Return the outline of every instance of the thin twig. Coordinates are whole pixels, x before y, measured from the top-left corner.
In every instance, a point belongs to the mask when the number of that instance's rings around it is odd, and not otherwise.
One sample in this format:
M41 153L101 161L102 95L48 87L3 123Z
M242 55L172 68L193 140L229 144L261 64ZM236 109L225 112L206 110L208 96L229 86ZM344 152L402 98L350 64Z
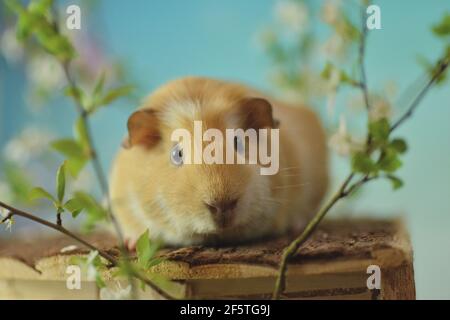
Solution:
M13 207L0 201L0 206L9 211L8 215L0 222L2 223L6 222L14 216L19 216L35 222L45 226L61 233L73 239L86 247L91 250L98 252L100 256L107 260L111 265L113 267L119 267L119 261L114 257L105 251L98 248L70 231L62 226L48 221L38 217L32 214L19 209ZM150 280L145 276L130 268L130 272L132 276L142 281L163 297L167 299L175 299L171 295L167 293L156 285Z
M358 59L360 67L360 79L359 83L362 91L365 105L367 111L370 112L370 106L367 81L364 58L365 58L366 43L367 33L367 28L364 17L365 13L365 8L363 7L361 8L362 12L361 16L362 18L362 27L360 44L359 49L359 57Z
M68 84L75 93L73 96L75 106L86 132L86 138L89 149L90 159L103 196L106 201L106 211L109 219L114 227L118 240L120 252L123 258L124 266L127 271L128 278L134 293L134 284L133 277L138 278L164 297L170 299L174 299L158 287L150 280L139 275L130 265L128 252L126 248L122 231L118 222L113 213L111 201L109 193L108 182L106 177L96 150L93 137L87 110L83 105L80 94L80 90L70 71L71 58L62 60L58 59L64 72ZM46 226L62 233L74 239L90 249L98 251L100 255L114 265L119 266L118 261L107 253L100 250L64 228L62 224L61 211L57 210L57 219L56 224L50 222L33 215L0 202L0 206L11 212L1 221L2 223L10 219L15 215L23 217ZM57 22L57 14L55 19L49 18L51 27L53 28L56 34L61 34ZM58 12L53 5L51 9L54 13Z
M280 263L278 276L277 278L273 295L272 299L279 299L281 294L285 288L285 276L287 267L287 263L297 251L302 244L306 241L318 225L323 218L334 205L337 202L341 199L344 195L345 190L352 180L355 174L351 173L346 179L339 189L332 197L328 202L312 219L307 225L301 235L292 242L290 244L284 251Z
M103 251L97 248L93 245L87 242L81 238L65 228L61 225L55 224L53 223L38 217L34 215L18 209L8 205L0 201L0 206L6 209L10 212L6 218L2 220L2 223L6 222L6 221L14 216L20 216L29 220L31 220L45 226L64 234L69 237L77 241L85 246L90 249L98 251L100 255L110 262L116 264L115 258Z
M411 104L410 106L404 114L392 125L390 131L394 131L398 127L406 120L411 117L421 101L427 92L441 75L443 74L448 67L450 62L448 58L447 59L443 59L439 61L437 70L436 71L419 93Z
M64 61L62 65L68 84L75 91L74 99L75 105L84 127L86 131L86 137L89 149L90 158L91 158L93 166L103 197L106 201L106 211L109 219L112 224L117 236L119 243L119 249L121 253L125 258L124 260L127 265L128 263L128 254L120 225L118 223L112 211L112 207L110 199L108 184L95 147L88 114L82 103L79 93L80 92L78 87L70 72L70 61ZM129 281L134 293L134 283L131 276L129 276Z
M106 200L106 202L108 217L113 224L115 230L118 235L119 241L121 246L125 247L125 246L121 229L115 217L112 212L112 207L109 194L109 190L107 180L104 173L100 160L96 151L97 150L94 143L90 122L88 118L88 113L85 109L82 103L78 94L74 94L74 99L76 107L82 122L86 129L86 134L87 138L88 146L90 150L90 157L92 161L95 173L103 196ZM70 62L66 62L62 65L65 75L70 87L76 91L74 92L79 92L79 89L77 85L70 72Z
M334 206L340 200L346 197L367 183L377 178L376 176L370 177L368 173L359 180L351 185L351 181L356 173L352 172L331 198L316 214L308 224L300 235L293 241L288 246L283 253L280 263L279 270L272 298L278 300L285 288L285 280L288 261L295 255L302 244L310 237L324 217ZM405 113L400 118L390 129L391 134L395 130L406 120L412 115L422 99L439 77L445 72L449 65L449 58L440 60L436 71L422 90L421 90ZM364 67L362 63L361 66L361 85L366 103L366 107L370 110ZM365 148L366 152L370 153L371 138L368 132L367 139ZM363 44L359 51L363 55L365 51ZM364 30L362 39L365 44L365 33ZM363 62L362 56L360 61Z

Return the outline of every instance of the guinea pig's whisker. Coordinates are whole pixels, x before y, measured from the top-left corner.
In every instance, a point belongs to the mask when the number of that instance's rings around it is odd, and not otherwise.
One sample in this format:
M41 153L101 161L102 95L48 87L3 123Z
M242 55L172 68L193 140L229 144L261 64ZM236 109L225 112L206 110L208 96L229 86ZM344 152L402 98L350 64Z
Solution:
M274 199L259 199L265 202L269 202L273 203L282 204L282 202Z
M304 183L302 184L288 185L280 186L276 186L271 189L281 189L294 188L301 187L311 184L309 183Z
M283 171L288 170L300 169L302 167L298 166L292 166L294 167L289 167L281 168L280 167L279 172Z
M302 174L285 174L287 175L282 175L282 177L291 177L302 176Z

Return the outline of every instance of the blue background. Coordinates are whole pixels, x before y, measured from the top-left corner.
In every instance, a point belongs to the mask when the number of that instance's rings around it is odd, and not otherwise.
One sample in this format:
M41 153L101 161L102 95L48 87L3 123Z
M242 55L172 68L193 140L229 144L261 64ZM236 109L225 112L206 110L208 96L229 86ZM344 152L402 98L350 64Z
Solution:
M273 89L267 79L270 62L256 40L258 33L273 22L274 1L212 1L204 0L182 1L109 0L101 2L90 26L100 35L109 55L121 57L141 87L148 92L169 80L185 75L199 75L238 80L268 90ZM364 193L348 210L355 216L367 213L385 216L400 214L406 218L412 238L415 258L415 272L418 298L450 298L450 90L448 85L434 89L425 99L412 120L399 130L399 134L408 137L410 148L400 172L406 186L394 194L387 183L377 182L367 187ZM422 73L415 59L419 53L433 60L439 56L442 46L430 33L429 26L439 20L445 11L450 11L450 2L446 0L414 1L375 1L382 9L382 30L370 31L367 55L367 71L370 87L381 87L386 80L395 80L402 90ZM69 135L74 114L71 107L59 105L44 109L39 115L27 114L23 97L24 73L0 60L0 146L31 123L45 125L63 135ZM125 123L130 112L125 99L109 110L98 113L93 120L94 133L103 163L107 168L125 132ZM346 173L345 166L337 162L332 173L337 181Z

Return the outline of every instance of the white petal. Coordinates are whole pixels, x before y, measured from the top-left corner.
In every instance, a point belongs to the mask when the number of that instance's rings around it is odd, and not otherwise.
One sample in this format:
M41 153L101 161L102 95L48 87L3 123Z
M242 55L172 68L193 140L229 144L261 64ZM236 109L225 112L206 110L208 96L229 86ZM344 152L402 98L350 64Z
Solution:
M60 252L63 253L70 252L75 250L79 248L75 245L70 245L68 246L67 246L61 249Z

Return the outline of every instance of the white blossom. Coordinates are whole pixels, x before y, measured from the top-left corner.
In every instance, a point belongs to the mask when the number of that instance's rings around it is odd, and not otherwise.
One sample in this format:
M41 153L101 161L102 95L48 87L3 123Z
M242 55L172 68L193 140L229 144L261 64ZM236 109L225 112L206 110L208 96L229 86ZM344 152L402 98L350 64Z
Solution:
M87 268L87 280L90 281L96 281L98 274L97 268L93 265L88 265Z
M331 25L333 25L337 23L340 16L339 10L339 6L338 2L333 0L328 0L323 6L321 12L321 17L323 21Z
M324 43L321 48L321 50L326 57L333 58L340 58L344 55L346 47L344 42L342 38L339 34L335 33L333 33Z
M388 81L384 86L383 91L385 92L386 96L389 100L394 99L398 92L398 88L397 84L393 81Z
M275 9L278 20L285 26L289 28L294 32L298 32L307 26L309 13L307 8L304 4L299 2L295 2L291 0L278 1Z
M0 208L0 222L2 221L9 216L10 213L11 212L1 207ZM14 217L10 217L9 219L4 222L5 226L6 226L6 230L12 231L12 226L14 223Z
M94 281L97 279L98 273L96 266L94 264L95 259L98 257L98 251L91 251L88 256L86 261L87 269L87 280L90 281Z
M51 56L46 54L42 54L33 56L31 60L27 66L27 75L29 80L33 85L46 91L49 91L63 87L65 84L65 77L62 69L57 60Z
M43 154L52 138L51 134L40 129L35 127L29 127L24 130L20 135L13 139L9 141L4 150L5 158L13 162L20 164L25 164L31 160L36 158Z
M18 41L16 37L16 33L14 28L10 28L5 31L1 37L0 42L0 50L3 55L8 62L15 63L22 59L24 51L22 44Z
M369 112L369 119L372 121L377 121L384 118L389 119L392 115L392 109L391 105L387 100L382 98L378 98L373 100Z
M68 245L70 246L63 247L60 251L60 253L65 253L73 251L78 249L78 246L74 245Z
M354 152L362 149L363 145L360 141L358 141L351 136L348 132L345 118L341 115L338 131L330 137L329 141L329 145L331 149L335 151L338 155L343 156L347 156Z
M132 288L130 284L125 288L124 289L118 281L115 288L111 288L105 287L100 290L100 299L103 300L123 300L130 299L131 297L131 292Z

